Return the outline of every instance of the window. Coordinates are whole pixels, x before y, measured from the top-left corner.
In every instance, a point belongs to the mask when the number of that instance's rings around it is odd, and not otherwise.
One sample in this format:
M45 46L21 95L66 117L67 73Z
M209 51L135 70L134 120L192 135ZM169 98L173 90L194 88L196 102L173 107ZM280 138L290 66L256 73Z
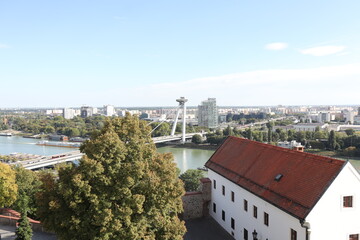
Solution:
M213 203L213 212L216 213L216 203Z
M353 196L344 196L343 199L343 207L348 208L354 207L353 206Z
M225 197L225 186L222 186L222 193Z
M297 232L295 230L291 229L291 240L297 240Z
M233 203L235 199L235 195L233 191L231 191L231 200Z
M216 188L216 180L213 180L213 186L215 190Z
M264 213L264 224L267 226L269 226L269 214L265 212Z
M359 234L350 234L349 236L349 240L359 240Z
M235 229L235 221L232 217L231 219L231 227L234 231Z
M226 211L222 210L222 220L225 221L225 212Z
M248 201L244 199L244 211L248 211Z
M253 209L253 217L256 218L257 218L257 208L254 204Z
M247 229L244 228L244 240L248 240L248 233Z

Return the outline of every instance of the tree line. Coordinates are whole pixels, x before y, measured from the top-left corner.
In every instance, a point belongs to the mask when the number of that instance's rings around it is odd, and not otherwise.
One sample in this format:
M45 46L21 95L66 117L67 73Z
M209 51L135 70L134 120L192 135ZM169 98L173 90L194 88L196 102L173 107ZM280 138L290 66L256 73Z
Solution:
M207 143L215 145L218 145L222 143L226 137L231 136L241 137L260 142L264 142L276 145L277 142L282 141L298 141L308 149L314 149L335 151L339 155L345 156L360 157L360 135L356 133L353 129L348 129L344 132L339 132L322 130L318 127L315 131L296 131L293 129L286 130L278 127L273 123L270 122L264 126L256 129L250 128L244 129L232 128L229 126L223 130L216 130L215 132L207 134L205 141L199 136L193 136L193 143Z

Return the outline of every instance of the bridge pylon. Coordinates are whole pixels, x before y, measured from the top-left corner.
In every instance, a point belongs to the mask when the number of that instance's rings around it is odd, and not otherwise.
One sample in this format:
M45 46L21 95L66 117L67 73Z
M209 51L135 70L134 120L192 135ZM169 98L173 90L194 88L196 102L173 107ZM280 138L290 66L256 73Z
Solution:
M184 143L185 143L186 127L186 105L185 103L189 100L184 97L180 97L180 98L175 100L180 103L178 107L176 116L171 133L171 136L174 136L178 120L178 118L180 113L181 107L182 109L182 138L181 142Z

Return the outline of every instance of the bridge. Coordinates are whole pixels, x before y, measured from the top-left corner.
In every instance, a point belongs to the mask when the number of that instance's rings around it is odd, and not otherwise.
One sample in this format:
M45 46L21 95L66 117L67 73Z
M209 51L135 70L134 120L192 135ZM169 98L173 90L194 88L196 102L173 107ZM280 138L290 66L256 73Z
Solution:
M73 161L81 159L84 154L82 153L78 150L74 151L58 154L50 156L44 156L24 161L20 161L12 163L9 164L12 165L20 165L27 169L31 170L38 169L46 167L55 165L60 163Z
M174 135L166 136L154 137L152 138L155 144L156 143L162 143L166 142L183 140L183 134L178 134ZM203 136L201 135L206 134L203 132L201 133L191 133L185 134L184 140L185 139L190 139L195 135L197 134Z
M185 97L181 97L176 100L179 104L177 111L176 117L172 128L171 135L169 136L153 137L152 139L154 143L163 143L173 141L180 141L181 143L185 143L186 139L191 139L194 135L198 134L202 136L207 132L195 133L186 133L186 102L188 101ZM84 154L78 150L70 152L49 156L43 156L24 161L18 161L9 165L21 165L25 168L30 170L43 168L65 162L69 162L81 159ZM182 134L175 134L175 131L181 108L183 113L182 120ZM150 134L158 127L165 121L163 121L156 127L150 132Z
M20 165L27 169L31 170L44 168L45 167L52 166L61 163L67 162L71 162L76 160L80 160L84 154L79 151L80 150L76 150L70 152L58 154L50 156L43 156L24 161L14 162L15 163L10 163L10 165ZM151 139L153 139L154 143L162 143L172 141L179 141L183 139L183 135L181 134L176 134L178 135L168 136L155 137ZM199 134L201 135L205 133L190 133L185 135L185 139L191 139L195 134Z

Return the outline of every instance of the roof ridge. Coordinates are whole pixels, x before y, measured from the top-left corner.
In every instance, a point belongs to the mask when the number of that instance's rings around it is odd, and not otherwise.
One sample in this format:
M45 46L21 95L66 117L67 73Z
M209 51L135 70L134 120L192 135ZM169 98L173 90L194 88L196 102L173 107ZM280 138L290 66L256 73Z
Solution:
M269 144L247 139L248 138L242 138L240 137L228 136L236 140L240 139L245 141L250 142L253 144L256 144L270 149L274 149L279 150L283 152L294 154L303 155L307 155L313 159L316 160L324 161L327 160L331 160L330 162L328 161L328 163L335 164L335 162L339 162L343 164L344 161L339 159L333 158L326 156L316 154L307 152L302 152L294 150L281 147L274 145Z

